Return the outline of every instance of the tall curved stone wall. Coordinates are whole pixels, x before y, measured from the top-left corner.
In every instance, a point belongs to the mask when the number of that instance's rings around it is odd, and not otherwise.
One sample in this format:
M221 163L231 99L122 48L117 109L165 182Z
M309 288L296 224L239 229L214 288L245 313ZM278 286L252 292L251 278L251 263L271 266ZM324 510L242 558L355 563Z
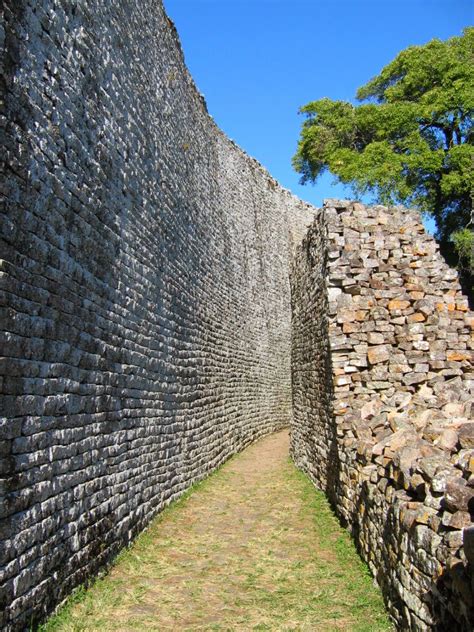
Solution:
M472 630L474 626L474 356L474 316L462 294L456 272L446 265L433 238L425 233L418 213L400 208L370 207L346 201L329 200L315 219L296 256L291 270L293 322L293 390L294 410L291 449L294 460L330 498L341 520L350 528L360 552L381 587L389 610L401 630Z
M258 163L246 155L218 130L186 70L175 30L158 0L137 0L61 2L57 0L8 0L4 5L4 93L6 101L4 208L1 220L1 309L2 475L0 628L20 629L51 610L69 591L99 569L167 503L255 438L289 424L291 413L289 255L309 216L309 207L281 188Z

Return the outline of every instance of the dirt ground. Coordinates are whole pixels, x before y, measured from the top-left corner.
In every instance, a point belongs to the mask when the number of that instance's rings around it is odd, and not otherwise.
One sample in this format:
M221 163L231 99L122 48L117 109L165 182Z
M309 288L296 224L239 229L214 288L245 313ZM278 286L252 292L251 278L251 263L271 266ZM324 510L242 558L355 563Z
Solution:
M347 534L340 528L325 499L293 465L288 456L289 433L283 431L262 439L232 459L188 496L164 512L120 559L106 577L96 582L92 588L77 597L46 626L45 630L110 630L119 631L152 630L167 631L204 630L291 630L325 631L344 630L362 631L391 630L380 596L355 552Z

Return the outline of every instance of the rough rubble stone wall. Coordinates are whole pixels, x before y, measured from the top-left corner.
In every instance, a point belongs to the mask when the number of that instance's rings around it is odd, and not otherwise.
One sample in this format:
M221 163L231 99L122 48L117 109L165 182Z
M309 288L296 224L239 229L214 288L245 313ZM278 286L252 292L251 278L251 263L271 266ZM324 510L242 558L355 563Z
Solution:
M309 214L308 206L294 198L216 128L186 69L174 28L157 0L135 0L62 2L58 0L8 0L3 6L5 124L1 232L1 442L2 470L0 628L21 629L49 611L73 588L99 569L167 503L257 437L289 424L291 411L289 253Z
M291 450L296 463L310 475L316 485L327 492L339 516L350 528L360 551L383 590L389 610L402 630L471 630L474 625L474 536L471 517L474 512L474 405L473 336L474 314L469 312L454 271L445 264L432 237L426 234L417 213L400 208L366 207L358 203L328 200L300 247L292 269L294 423ZM324 384L332 395L332 400L324 395Z

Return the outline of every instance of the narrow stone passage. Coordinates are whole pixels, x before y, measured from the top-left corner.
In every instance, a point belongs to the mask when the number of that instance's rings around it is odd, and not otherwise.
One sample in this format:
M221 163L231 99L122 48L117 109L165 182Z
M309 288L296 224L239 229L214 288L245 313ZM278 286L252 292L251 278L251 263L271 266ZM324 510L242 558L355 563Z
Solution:
M288 456L288 433L284 431L262 439L234 458L185 498L163 512L129 550L121 554L114 568L90 589L81 593L44 626L43 630L178 630L344 630L373 632L392 629L385 613L381 597L356 553L347 534L339 526L322 493L316 491L306 477L296 470Z

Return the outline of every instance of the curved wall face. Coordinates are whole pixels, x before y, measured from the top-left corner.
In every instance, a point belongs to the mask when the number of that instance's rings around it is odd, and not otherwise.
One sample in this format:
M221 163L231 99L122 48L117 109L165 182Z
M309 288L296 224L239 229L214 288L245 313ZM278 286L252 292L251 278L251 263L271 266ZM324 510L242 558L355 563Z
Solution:
M290 323L288 261L293 238L288 229L289 220L299 236L310 208L279 187L266 171L229 141L215 126L184 65L174 29L157 0L84 1L9 1L5 7L7 147L5 214L1 222L2 421L1 425L4 499L0 531L2 558L1 629L18 629L47 612L73 588L110 559L162 506L254 439L290 423Z

